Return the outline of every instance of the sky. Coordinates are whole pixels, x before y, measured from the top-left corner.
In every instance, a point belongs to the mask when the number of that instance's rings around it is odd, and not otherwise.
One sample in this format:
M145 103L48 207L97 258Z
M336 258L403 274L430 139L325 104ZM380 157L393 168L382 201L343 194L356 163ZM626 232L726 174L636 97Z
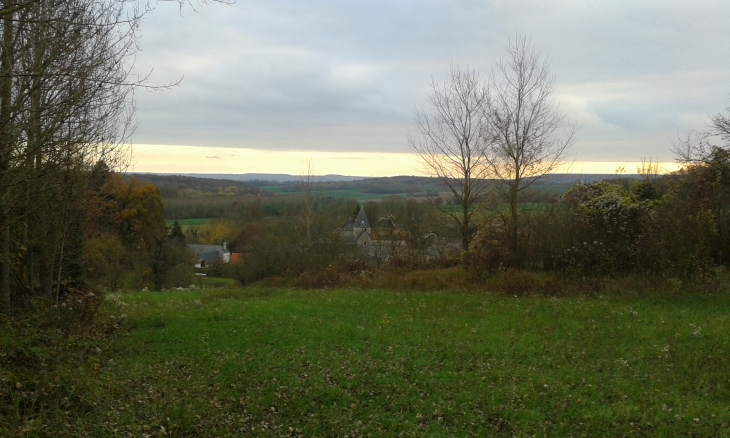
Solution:
M710 115L725 111L730 102L730 8L727 1L620 1L562 0L552 1L502 0L238 0L232 5L217 4L179 10L175 2L158 2L142 25L134 72L142 75L151 72L150 84L163 84L182 80L178 86L165 91L138 91L135 98L139 125L134 136L134 171L196 173L299 173L309 158L318 173L372 176L423 173L407 139L416 132L414 118L418 110L429 111L427 96L432 79L441 82L451 65L471 68L487 79L512 38L524 34L548 59L557 83L553 98L579 130L569 156L567 171L596 173L625 164L628 174L641 159L659 161L668 170L675 166L671 145L690 130L704 130Z

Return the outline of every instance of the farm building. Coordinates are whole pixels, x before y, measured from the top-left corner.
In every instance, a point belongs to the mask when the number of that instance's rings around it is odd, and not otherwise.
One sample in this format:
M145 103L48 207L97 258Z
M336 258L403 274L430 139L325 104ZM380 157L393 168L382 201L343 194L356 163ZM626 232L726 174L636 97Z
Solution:
M227 242L224 242L220 245L212 245L190 244L186 245L195 253L196 263L195 267L199 268L204 267L211 263L219 260L229 264L231 258L231 254L227 247Z

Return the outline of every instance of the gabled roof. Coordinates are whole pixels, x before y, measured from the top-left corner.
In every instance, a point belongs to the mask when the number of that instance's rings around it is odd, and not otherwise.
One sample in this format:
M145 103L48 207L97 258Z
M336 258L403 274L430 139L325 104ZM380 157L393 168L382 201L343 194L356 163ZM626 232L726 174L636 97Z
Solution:
M220 253L216 251L209 251L211 252L206 252L198 254L198 258L206 262L213 262L218 260L221 259Z
M364 208L360 208L359 212L355 221L354 227L357 228L371 228L369 221L365 213L365 212Z
M207 261L211 261L217 259L222 258L224 253L230 252L222 246L224 245L211 245L193 244L189 244L186 246L196 253L196 257Z

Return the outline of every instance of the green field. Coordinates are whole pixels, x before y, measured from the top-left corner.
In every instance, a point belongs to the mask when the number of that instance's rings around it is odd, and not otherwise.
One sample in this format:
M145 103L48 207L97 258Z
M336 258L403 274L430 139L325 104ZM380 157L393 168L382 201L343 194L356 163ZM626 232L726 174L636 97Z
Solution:
M95 353L89 346L88 357L74 373L74 378L87 383L78 386L75 407L52 410L30 426L28 436L308 436L727 436L730 432L730 298L726 295L644 299L516 298L478 294L414 293L339 290L300 291L269 289L211 290L121 295L125 320L110 342Z
M353 189L345 189L341 190L319 190L312 192L313 196L330 197L337 199L353 199L364 202L367 201L379 200L391 196L405 197L408 194L379 194L367 193L361 190ZM282 192L281 190L282 186L262 186L260 188L278 195L291 196L300 196L304 195L304 192Z
M216 218L196 218L192 219L169 219L165 221L168 227L173 225L176 220L181 227L185 227L198 226L213 222L217 220Z

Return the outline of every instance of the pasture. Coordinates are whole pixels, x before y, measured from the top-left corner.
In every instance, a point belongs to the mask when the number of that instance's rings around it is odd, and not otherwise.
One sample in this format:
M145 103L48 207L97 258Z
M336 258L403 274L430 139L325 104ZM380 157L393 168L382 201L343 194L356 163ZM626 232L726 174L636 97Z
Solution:
M198 226L207 224L213 222L217 220L216 218L193 218L191 219L170 219L166 220L166 224L168 227L172 226L176 221L180 227L185 229Z
M340 199L347 200L354 199L359 202L376 201L381 200L386 197L391 196L406 197L407 193L393 194L386 194L370 193L366 192L361 189L331 189L327 190L317 190L313 192L314 195L320 197L330 197L334 199ZM260 186L261 189L278 195L287 196L302 196L306 193L303 191L282 191L282 186Z
M75 371L76 388L85 388L73 409L51 410L36 416L27 436L237 436L629 436L727 436L730 431L730 298L726 295L634 299L509 297L480 294L431 293L348 290L303 291L251 288L125 294L111 297L124 315L119 329L97 350L84 346L87 357ZM14 420L28 428L28 417Z

